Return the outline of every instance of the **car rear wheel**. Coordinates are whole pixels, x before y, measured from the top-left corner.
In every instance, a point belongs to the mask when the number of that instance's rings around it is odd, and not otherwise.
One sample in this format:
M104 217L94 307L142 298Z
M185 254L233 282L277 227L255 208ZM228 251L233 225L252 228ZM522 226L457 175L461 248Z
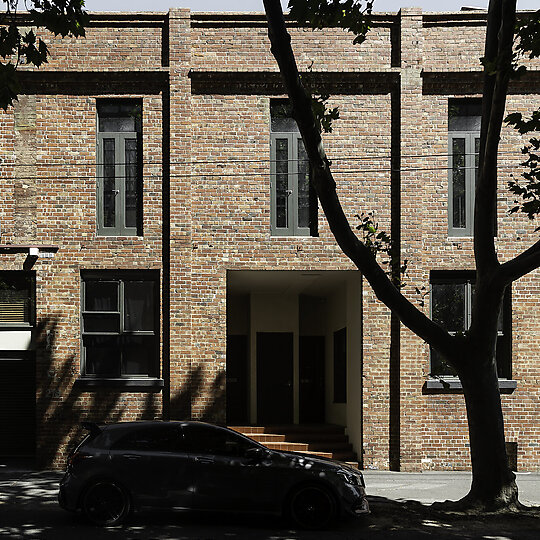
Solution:
M124 488L115 482L110 480L101 480L91 484L85 492L82 501L82 510L86 518L94 524L102 526L112 526L117 525L123 522L129 513L130 509L130 499Z
M334 497L325 487L317 485L308 485L301 487L294 491L290 499L290 507L289 505L290 516L296 524L302 528L309 529L321 529L327 527L333 520L336 516L337 506Z

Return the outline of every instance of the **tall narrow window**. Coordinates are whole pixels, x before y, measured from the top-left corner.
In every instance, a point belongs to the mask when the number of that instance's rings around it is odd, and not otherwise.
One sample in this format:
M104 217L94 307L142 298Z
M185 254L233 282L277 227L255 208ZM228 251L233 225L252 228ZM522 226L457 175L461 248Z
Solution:
M137 100L104 100L98 102L98 127L97 206L97 230L99 235L110 236L142 235L142 168L141 103Z
M475 273L471 271L457 271L453 272L433 271L431 275L431 313L432 319L446 329L452 335L468 330L471 324L472 312L472 305L475 288ZM498 322L498 332L496 346L496 359L499 378L511 379L511 307L510 288L507 288ZM455 372L438 353L435 349L431 349L431 374L438 376L456 376Z
M449 205L449 236L472 236L473 230L474 202L476 183L478 172L478 161L480 141L481 113L481 100L473 99L451 99L449 103Z
M123 271L83 272L82 277L82 334L83 364L82 375L87 377L110 378L135 377L157 377L159 370L159 335L158 331L159 287L158 274L154 271Z
M290 105L284 100L272 100L271 105L271 231L273 235L310 236L317 236L317 202L315 194L310 185L309 172L309 161L296 122L292 117Z

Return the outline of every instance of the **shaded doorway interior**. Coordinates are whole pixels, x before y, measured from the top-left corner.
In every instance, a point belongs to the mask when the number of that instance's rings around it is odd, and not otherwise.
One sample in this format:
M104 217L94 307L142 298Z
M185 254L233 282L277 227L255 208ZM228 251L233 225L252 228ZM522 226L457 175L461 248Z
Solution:
M257 361L257 423L262 425L275 424L288 424L293 422L293 332L257 332L256 339Z
M239 270L227 272L227 420L230 425L293 424L335 424L345 427L353 445L361 449L361 397L362 393L361 362L361 274L356 271L268 271ZM346 328L345 362L340 373L335 374L335 333ZM346 400L334 395L336 374L347 387ZM247 354L247 362L239 361L240 351Z
M0 455L8 456L27 457L34 456L36 447L36 378L34 333L35 329L36 277L34 271L4 270L0 272L0 424L1 428L0 439Z

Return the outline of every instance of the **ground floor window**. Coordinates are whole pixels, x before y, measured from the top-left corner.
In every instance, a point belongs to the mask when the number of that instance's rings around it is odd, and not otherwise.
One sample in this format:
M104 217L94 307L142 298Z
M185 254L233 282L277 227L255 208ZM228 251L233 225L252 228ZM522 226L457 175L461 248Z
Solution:
M32 326L34 322L35 272L15 271L0 271L0 327Z
M88 377L159 377L159 272L151 270L141 271L124 271L82 272L82 350L81 375Z
M432 319L441 325L452 335L466 331L470 327L472 315L472 303L475 291L475 271L431 271L431 313ZM500 378L511 379L511 292L509 286L505 294L498 322L498 333L496 347L496 355L498 374ZM456 376L455 371L435 349L431 348L431 375L440 376Z

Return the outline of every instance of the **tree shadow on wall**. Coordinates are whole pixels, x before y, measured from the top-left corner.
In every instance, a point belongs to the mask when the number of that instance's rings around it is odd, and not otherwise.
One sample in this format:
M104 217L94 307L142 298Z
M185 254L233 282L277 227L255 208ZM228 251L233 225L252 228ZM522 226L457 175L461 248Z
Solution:
M40 321L36 329L36 412L37 432L36 467L41 468L64 468L69 451L81 440L85 433L81 425L84 420L99 423L112 423L129 420L153 420L162 418L162 411L156 391L137 392L137 397L133 397L134 390L105 387L83 387L76 384L79 370L75 352L67 352L60 340L60 314ZM170 400L171 420L188 420L193 418L213 422L225 423L225 372L220 372L210 384L205 381L202 366L190 371L179 393ZM204 406L193 415L191 409L192 399L199 399L205 395Z
M37 430L36 467L41 468L64 468L69 451L81 440L85 432L80 424L84 421L100 423L114 423L126 418L126 412L130 412L128 419L140 420L153 419L161 415L153 393L147 393L144 397L143 404L138 398L136 409L131 413L130 393L114 388L84 388L76 385L75 381L79 373L78 367L75 363L76 353L66 353L58 339L60 315L41 320L36 329L36 414Z
M175 396L171 396L170 404L171 420L184 420L195 419L210 422L221 423L225 423L226 419L226 375L224 371L220 372L210 384L206 383L203 368L199 366L190 370L182 389ZM204 405L198 410L193 410L191 405L193 401L202 401L204 395Z

